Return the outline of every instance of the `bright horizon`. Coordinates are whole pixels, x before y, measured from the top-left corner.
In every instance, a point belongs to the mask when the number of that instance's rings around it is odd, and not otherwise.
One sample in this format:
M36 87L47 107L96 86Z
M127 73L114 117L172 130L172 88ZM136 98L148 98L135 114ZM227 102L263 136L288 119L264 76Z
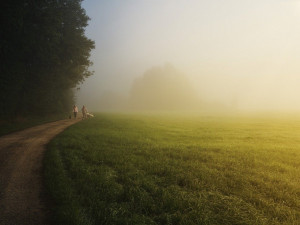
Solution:
M96 108L98 97L108 92L115 93L123 96L127 96L135 79L142 76L150 68L170 63L187 76L200 98L205 101L218 102L230 106L234 101L239 110L277 110L281 111L300 110L300 90L297 86L300 82L300 0L276 0L246 1L230 0L224 1L168 0L160 1L156 0L150 1L133 0L125 1L118 0L110 1L101 1L91 0L83 2L83 6L91 20L86 31L87 36L96 41L96 48L92 53L94 75L86 80L78 94L78 105L89 103L90 108Z

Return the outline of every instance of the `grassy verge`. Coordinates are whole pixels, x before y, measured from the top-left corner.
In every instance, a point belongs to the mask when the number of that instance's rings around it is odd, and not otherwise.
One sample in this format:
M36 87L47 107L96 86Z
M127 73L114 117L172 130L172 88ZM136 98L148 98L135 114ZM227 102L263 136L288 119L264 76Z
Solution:
M69 128L50 143L45 158L45 180L48 192L54 200L54 224L204 224L238 224L295 225L300 223L300 140L300 119L227 118L215 117L203 117L128 115L99 114L96 118L84 121Z
M52 115L43 117L21 118L17 119L13 121L0 121L0 136L13 132L21 130L38 125L45 123L54 121L62 119L66 119L69 117L64 114L59 114L61 115Z

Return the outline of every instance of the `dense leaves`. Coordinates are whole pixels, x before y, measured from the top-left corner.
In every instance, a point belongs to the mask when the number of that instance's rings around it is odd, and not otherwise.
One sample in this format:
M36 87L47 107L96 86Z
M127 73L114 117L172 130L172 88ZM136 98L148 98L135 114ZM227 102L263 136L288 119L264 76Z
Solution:
M0 113L2 118L10 118L22 115L29 115L59 113L70 109L73 102L73 89L92 73L87 69L91 64L89 58L91 49L94 49L94 42L86 37L84 31L89 19L81 5L82 0L39 0L37 1L29 0L9 1L1 3L0 12L1 21L0 46L1 55L0 88Z

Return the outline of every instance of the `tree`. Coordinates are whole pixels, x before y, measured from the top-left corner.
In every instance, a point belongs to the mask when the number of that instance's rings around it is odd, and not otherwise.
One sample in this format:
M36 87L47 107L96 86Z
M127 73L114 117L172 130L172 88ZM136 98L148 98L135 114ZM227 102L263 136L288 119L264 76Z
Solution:
M144 110L175 110L179 111L194 110L199 108L200 101L192 86L188 80L186 76L177 70L170 64L166 64L165 66L161 67L155 67L145 72L143 76L135 80L131 89L130 96L130 104L133 109Z
M90 52L94 47L94 42L86 37L84 33L86 27L89 19L84 10L81 6L82 0L40 0L36 1L25 0L21 1L11 1L3 3L0 10L1 14L1 29L2 33L0 42L1 58L0 108L2 117L14 117L20 114L32 115L37 114L57 113L65 111L70 109L73 102L73 97L72 90L86 78L92 74L89 70L91 63L89 59Z

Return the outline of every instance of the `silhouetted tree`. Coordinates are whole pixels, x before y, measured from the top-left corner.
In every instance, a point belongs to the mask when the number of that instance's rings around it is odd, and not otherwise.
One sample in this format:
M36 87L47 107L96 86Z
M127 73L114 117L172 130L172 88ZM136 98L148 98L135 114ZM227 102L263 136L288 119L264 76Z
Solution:
M87 77L92 74L88 69L91 64L89 58L91 49L94 49L94 42L86 37L84 33L85 28L89 19L81 5L82 0L24 0L22 1L7 1L1 4L0 14L1 20L1 24L0 49L1 53L0 90L0 113L2 117L13 117L19 114L36 114L59 113L70 109L73 102L73 95L72 90Z
M192 86L188 80L186 76L177 70L170 64L166 64L165 66L161 67L154 67L145 72L143 76L135 80L131 89L130 96L130 102L131 108L140 110L192 110L200 108L200 102L197 95L194 90Z

